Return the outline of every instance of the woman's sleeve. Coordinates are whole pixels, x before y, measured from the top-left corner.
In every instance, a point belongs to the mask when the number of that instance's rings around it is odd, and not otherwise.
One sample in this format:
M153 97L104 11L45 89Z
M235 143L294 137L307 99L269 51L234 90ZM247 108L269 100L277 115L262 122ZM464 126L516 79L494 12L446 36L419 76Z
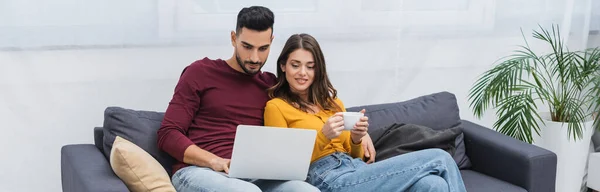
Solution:
M363 158L364 154L364 151L362 145L362 141L357 144L352 143L351 137L349 137L349 139L344 143L345 148L349 148L350 154L353 158Z
M278 106L270 102L267 102L264 113L264 125L267 126L284 128L288 128L288 125L286 120Z

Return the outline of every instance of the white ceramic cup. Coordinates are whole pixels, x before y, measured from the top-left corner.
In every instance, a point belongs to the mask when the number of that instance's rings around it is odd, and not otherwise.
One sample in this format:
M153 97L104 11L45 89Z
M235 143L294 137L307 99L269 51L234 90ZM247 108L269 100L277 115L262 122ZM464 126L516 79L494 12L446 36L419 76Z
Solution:
M352 130L355 124L359 122L360 118L364 116L364 114L359 112L343 112L344 130Z

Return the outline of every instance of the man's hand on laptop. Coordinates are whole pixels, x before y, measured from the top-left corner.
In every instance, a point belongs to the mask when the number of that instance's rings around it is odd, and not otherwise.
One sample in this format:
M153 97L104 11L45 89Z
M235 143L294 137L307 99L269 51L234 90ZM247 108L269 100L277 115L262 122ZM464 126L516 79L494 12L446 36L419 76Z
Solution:
M210 168L218 172L222 171L228 174L229 170L230 163L230 159L226 159L218 157L216 157L210 161Z

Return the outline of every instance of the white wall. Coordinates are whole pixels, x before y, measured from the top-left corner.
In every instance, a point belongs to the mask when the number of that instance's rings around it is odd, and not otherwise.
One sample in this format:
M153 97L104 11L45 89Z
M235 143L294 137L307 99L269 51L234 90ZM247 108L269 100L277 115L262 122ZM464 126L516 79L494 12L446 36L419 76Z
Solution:
M33 0L0 0L0 98L0 124L5 136L0 141L0 154L4 155L0 162L0 191L60 191L60 147L67 144L93 143L92 127L102 125L104 107L119 106L136 109L164 111L182 68L195 60L207 56L211 58L227 58L232 55L227 32L234 28L235 16L240 7L252 4L248 2L187 1L161 0L150 1L132 0L124 2L115 0L84 3L72 0L55 1L51 4ZM435 0L319 1L285 2L262 0L255 3L269 5L276 13L275 40L265 71L275 71L274 61L287 37L293 33L305 32L313 34L320 42L326 56L330 76L346 106L400 101L440 91L448 91L456 94L462 117L490 127L495 119L491 113L481 120L474 119L467 100L468 90L477 76L487 69L500 57L506 55L522 42L519 26L528 38L537 24L563 23L567 0L498 1L492 0ZM576 43L584 33L572 30L572 42ZM573 20L577 21L585 12L575 8ZM573 29L579 29L574 21Z

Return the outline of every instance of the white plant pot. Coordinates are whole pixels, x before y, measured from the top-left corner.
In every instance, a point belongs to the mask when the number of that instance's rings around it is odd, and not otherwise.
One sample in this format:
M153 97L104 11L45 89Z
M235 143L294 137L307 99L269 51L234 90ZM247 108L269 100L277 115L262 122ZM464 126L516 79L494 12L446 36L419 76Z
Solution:
M534 132L534 144L541 147L554 152L557 156L556 192L579 192L583 185L583 181L586 171L586 164L589 154L589 150L592 134L593 136L593 122L591 119L583 124L583 138L575 140L568 137L568 124L564 123L551 121L550 113L540 113L540 115L544 121L545 125L539 122L540 128L540 136L536 136Z

